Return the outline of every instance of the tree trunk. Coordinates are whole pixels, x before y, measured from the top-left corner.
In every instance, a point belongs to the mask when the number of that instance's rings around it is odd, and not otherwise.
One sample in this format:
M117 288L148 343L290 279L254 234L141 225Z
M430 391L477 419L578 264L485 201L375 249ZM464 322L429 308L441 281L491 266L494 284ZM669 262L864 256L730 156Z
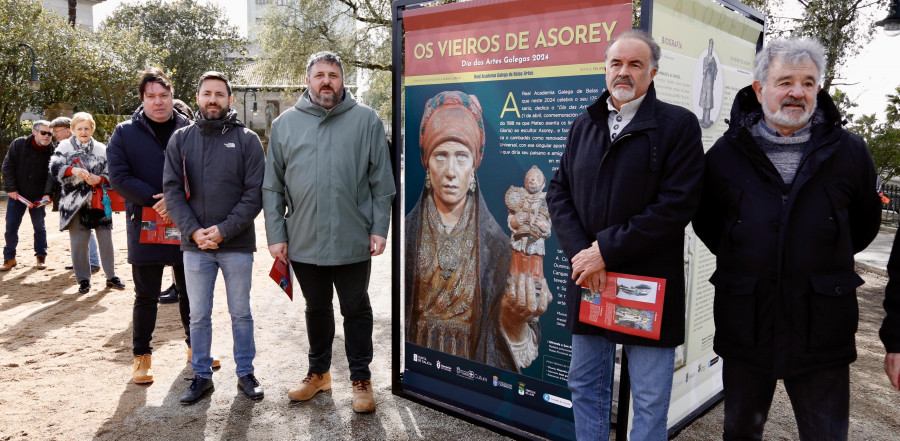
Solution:
M78 0L68 0L68 20L72 27L74 27L76 23L77 6Z

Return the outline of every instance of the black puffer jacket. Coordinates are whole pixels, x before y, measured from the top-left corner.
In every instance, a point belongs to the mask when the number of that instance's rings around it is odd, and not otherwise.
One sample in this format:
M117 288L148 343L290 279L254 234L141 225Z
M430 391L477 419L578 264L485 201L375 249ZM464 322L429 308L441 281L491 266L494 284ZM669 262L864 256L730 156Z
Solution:
M658 101L652 83L635 116L616 140L611 144L608 123L607 91L573 122L559 168L550 181L547 198L554 231L564 252L569 260L596 240L609 271L667 279L660 341L615 332L579 322L581 289L568 277L566 302L568 310L566 327L573 333L602 335L616 343L663 347L674 347L684 342L685 304L683 260L685 227L694 215L700 200L704 165L703 150L697 118L686 109Z
M31 201L38 201L44 196L52 193L52 182L48 183L49 163L54 151L52 145L48 145L43 151L36 150L33 145L34 134L25 137L16 138L11 144L6 156L3 161L2 169L4 188L6 192L17 192L25 198Z
M730 127L707 154L706 182L702 205L693 224L696 233L716 256L717 268L710 280L715 287L714 313L716 328L714 350L725 359L739 360L779 379L810 371L849 363L856 359L855 340L858 318L856 288L864 282L854 271L854 254L864 249L879 231L881 203L876 193L876 175L871 157L862 138L841 128L840 115L829 95L820 91L810 139L791 185L786 187L775 167L755 142L749 130L763 114L751 86L738 92L731 115Z
M156 264L173 265L182 263L182 254L178 245L152 244L140 244L140 237L143 208L152 206L159 200L152 197L162 192L163 173L166 147L169 139L159 140L148 122L141 105L134 113L131 120L117 124L107 147L110 182L112 186L126 201L128 252L128 262L132 264ZM191 121L176 109L173 113L176 129L189 125Z

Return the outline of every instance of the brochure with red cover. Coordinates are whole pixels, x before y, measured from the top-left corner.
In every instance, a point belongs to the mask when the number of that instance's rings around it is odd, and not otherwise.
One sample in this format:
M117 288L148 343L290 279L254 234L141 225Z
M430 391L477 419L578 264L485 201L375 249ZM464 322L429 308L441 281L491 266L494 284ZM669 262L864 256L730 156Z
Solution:
M270 278L276 282L292 301L293 298L292 293L292 284L291 267L282 262L278 259L276 259L270 271Z
M579 321L596 326L622 333L658 340L660 338L666 279L608 272L604 291L597 293L583 286Z
M143 207L140 237L139 242L145 244L164 244L181 245L181 232L173 222L166 223L160 215L151 207Z

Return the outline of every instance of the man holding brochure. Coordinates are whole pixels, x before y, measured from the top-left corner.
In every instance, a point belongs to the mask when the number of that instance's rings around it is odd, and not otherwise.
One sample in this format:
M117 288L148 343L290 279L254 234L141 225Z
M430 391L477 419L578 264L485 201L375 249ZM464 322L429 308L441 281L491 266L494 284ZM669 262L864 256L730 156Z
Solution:
M44 205L50 202L50 194L52 190L52 183L48 183L49 163L53 150L51 144L52 134L47 121L39 120L33 123L33 134L15 139L11 144L2 165L2 172L4 179L4 188L8 196L6 216L5 246L3 252L4 261L0 271L8 271L16 265L16 249L18 242L18 230L26 211L29 213L34 231L34 245L36 260L35 269L46 269L47 238L44 219L45 213Z
M150 383L154 380L151 368L151 341L157 318L157 307L164 267L168 265L174 267L175 281L180 290L185 290L183 257L178 245L141 241L142 227L151 227L170 219L162 192L162 182L165 150L169 139L174 131L191 123L187 116L173 110L173 86L165 74L157 68L149 68L142 75L138 88L142 104L135 111L131 119L117 125L110 139L107 151L111 186L126 200L128 261L132 266L132 273L135 286L135 298L133 308L133 381L139 384ZM189 327L189 303L186 296L182 296L179 309L189 355L191 346Z
M630 361L628 365L634 399L634 420L630 435L633 440L663 440L667 438L667 416L674 370L674 348L684 342L684 291L683 252L684 230L700 202L704 160L698 120L689 110L657 100L653 82L660 56L660 48L644 31L628 30L609 43L606 54L606 92L573 122L559 168L551 180L546 200L561 247L571 263L571 278L567 285L567 327L573 334L571 363L568 381L572 394L577 439L608 439L614 366L615 344L622 344ZM595 293L603 291L607 282L607 270L642 277L666 280L660 339L639 337L579 322L583 286ZM638 281L632 289L644 289Z

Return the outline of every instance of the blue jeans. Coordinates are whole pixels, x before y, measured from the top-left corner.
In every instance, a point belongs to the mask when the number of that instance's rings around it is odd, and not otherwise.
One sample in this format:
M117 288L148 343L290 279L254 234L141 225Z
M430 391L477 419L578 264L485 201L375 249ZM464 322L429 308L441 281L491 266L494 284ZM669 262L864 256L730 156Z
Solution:
M100 267L100 259L98 249L98 245L97 241L96 236L92 229L89 244L89 257L90 265L94 267Z
M792 405L801 441L814 440L847 440L849 428L849 364L822 369L783 379L783 383ZM761 440L776 386L777 379L768 374L760 373L749 366L736 360L724 360L723 365L723 381L725 396L724 440Z
M604 337L592 335L572 335L572 356L568 380L568 385L572 395L577 440L609 440L615 351L616 346ZM660 348L631 345L623 345L627 355L634 413L629 439L637 441L652 440L667 441L667 418L674 372L674 348Z
M237 376L241 377L255 372L252 363L256 353L253 331L253 322L249 299L252 275L253 254L248 252L206 251L185 251L183 255L185 279L190 306L190 338L193 351L191 363L196 377L212 378L212 358L210 354L212 331L211 317L215 284L219 269L221 269L225 283L227 302L232 324L233 348Z
M18 244L18 231L22 220L26 211L29 213L34 232L34 248L36 256L46 256L47 252L47 244L45 222L45 208L43 207L28 209L26 205L16 200L7 198L7 209L5 219L6 224L5 237L5 244L3 252L3 256L5 260L10 260L16 258L16 248Z

